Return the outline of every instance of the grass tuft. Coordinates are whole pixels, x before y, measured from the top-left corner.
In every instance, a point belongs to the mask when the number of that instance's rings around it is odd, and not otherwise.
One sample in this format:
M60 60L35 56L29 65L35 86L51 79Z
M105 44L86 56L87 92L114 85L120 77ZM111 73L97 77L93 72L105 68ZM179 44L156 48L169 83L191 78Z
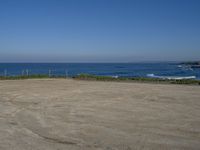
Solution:
M3 76L0 76L0 80L13 80L28 79L37 79L52 78L63 78L63 76L53 76L49 77L48 75L34 74L36 75L31 75L25 76L27 75L21 76L5 76L7 77Z
M173 79L164 79L154 78L136 77L117 77L119 78L108 76L99 76L88 74L82 74L78 75L71 78L82 80L102 81L114 81L135 82L152 83L160 83L177 84L181 84L196 85L200 85L200 80L188 79L177 80ZM66 78L66 76L53 76L49 77L48 75L35 74L37 75L21 76L0 76L0 80L13 80L30 79L37 79L54 78Z
M79 75L78 75L74 77L75 79L88 80L105 81L125 81L132 82L130 81L138 82L155 83L161 83L178 84L183 84L196 85L200 85L200 81L199 80L189 79L176 80L174 79L165 79L153 78L137 77L118 77L118 78L107 76L99 76L87 74L81 74Z

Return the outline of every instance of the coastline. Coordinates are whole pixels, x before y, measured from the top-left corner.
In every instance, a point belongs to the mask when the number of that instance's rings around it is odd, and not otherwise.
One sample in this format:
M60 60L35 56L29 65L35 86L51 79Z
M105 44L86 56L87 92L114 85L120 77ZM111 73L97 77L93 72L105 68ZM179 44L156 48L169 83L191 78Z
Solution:
M175 84L192 85L200 85L200 80L192 79L168 79L144 77L119 77L103 76L99 76L87 74L82 74L75 76L70 77L66 76L53 76L43 75L38 74L38 75L20 76L0 76L0 80L16 80L33 79L64 79L69 78L77 80L97 81L109 81L120 82L124 82L148 83L165 84Z

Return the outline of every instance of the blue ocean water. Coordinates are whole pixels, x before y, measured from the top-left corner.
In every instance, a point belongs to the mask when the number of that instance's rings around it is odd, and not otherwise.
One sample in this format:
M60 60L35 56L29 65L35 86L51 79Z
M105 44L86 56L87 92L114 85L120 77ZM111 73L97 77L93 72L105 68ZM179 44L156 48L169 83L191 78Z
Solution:
M0 76L1 76L5 75L5 71L7 76L12 76L26 74L27 69L29 74L49 74L49 69L51 73L51 75L63 75L74 76L83 73L91 74L96 75L108 76L129 77L166 77L164 76L171 77L188 77L192 76L196 78L196 79L200 79L200 69L197 68L195 69L180 67L179 63L0 63Z

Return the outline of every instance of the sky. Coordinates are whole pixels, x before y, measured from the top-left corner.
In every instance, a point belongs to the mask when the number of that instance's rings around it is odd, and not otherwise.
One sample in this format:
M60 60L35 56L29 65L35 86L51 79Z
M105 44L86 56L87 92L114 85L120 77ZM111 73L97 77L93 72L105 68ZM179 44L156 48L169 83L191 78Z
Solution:
M0 0L0 62L130 62L153 61L185 61L200 60L200 0Z

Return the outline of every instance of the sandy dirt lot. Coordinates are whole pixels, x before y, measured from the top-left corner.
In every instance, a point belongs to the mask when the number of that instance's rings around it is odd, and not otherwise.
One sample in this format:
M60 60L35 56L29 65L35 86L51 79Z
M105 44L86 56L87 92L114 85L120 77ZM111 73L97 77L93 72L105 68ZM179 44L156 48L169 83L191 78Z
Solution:
M27 80L5 81L0 81L0 150L133 150L138 149L151 150L158 150L162 149L169 150L176 149L183 150L200 149L200 86L170 85L133 83L102 82L88 81L78 81L70 79L45 79L43 80Z

